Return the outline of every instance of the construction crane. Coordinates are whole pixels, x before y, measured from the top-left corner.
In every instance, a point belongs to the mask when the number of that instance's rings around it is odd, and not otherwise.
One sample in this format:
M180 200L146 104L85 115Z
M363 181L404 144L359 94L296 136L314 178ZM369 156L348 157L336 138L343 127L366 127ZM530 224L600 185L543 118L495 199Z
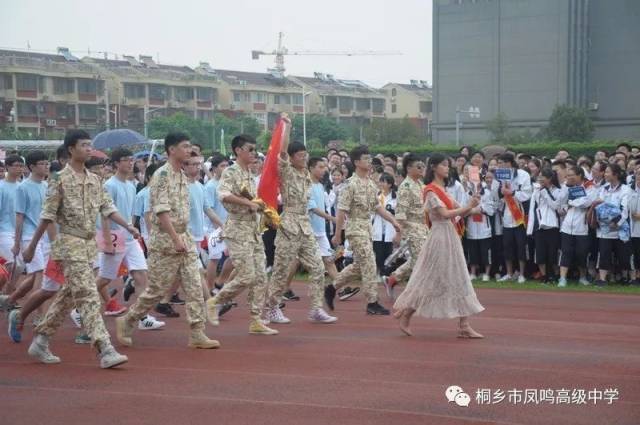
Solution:
M376 55L401 55L402 53L398 51L374 51L370 50L354 51L289 51L283 44L283 40L284 36L283 32L279 32L278 37L278 45L277 49L270 52L256 50L252 50L252 59L257 60L264 55L271 55L275 56L275 68L268 70L274 72L281 76L284 76L285 69L284 62L284 55L290 55L294 56L311 55L338 56L346 56L367 55L371 56Z

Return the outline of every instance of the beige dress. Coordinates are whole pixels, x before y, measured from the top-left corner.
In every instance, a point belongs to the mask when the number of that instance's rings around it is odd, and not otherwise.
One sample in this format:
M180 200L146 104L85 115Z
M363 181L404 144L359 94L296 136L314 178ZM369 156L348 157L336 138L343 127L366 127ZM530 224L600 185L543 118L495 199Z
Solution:
M437 207L446 207L434 192L428 192L426 200L426 205L432 225L431 231L423 245L408 283L405 289L397 299L394 305L395 310L402 310L408 308L415 310L416 314L428 318L443 319L469 316L483 311L484 307L479 303L468 273L461 241L450 219L442 217L437 211Z

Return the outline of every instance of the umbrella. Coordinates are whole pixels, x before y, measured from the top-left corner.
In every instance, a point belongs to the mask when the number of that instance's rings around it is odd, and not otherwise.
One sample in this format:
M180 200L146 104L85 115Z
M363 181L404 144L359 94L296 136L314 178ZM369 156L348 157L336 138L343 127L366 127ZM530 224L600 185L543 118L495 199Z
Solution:
M126 146L146 143L147 141L144 136L132 130L126 129L116 129L105 131L100 133L94 138L93 142L95 149L112 149L121 146Z
M99 150L95 149L93 149L91 154L90 157L92 157L102 159L107 159L109 158L107 154Z
M148 157L150 156L151 152L148 150L143 150L145 151L141 151L134 154L134 158L137 159ZM154 151L153 155L153 159L155 160L159 160L164 159L164 156Z

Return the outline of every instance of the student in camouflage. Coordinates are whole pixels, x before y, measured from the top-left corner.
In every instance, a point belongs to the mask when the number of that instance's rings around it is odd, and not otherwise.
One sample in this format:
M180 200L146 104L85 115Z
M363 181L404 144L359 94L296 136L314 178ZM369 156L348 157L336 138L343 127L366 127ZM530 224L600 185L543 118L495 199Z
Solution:
M193 348L213 349L220 346L218 341L209 339L204 332L205 326L204 302L195 246L189 227L190 209L188 179L181 167L191 158L191 144L187 135L182 133L169 133L165 139L165 149L169 160L153 174L149 186L152 216L150 238L148 246L149 285L126 315L116 319L117 338L121 344L131 346L134 325L158 303L178 277L185 292L187 320L190 326L190 332L188 345Z
M217 191L217 194L228 213L228 218L224 225L222 237L226 241L229 252L229 258L235 269L235 277L225 285L218 294L207 301L207 309L210 322L215 325L219 325L219 315L221 307L231 301L244 290L248 288L248 299L251 319L248 333L263 335L276 335L278 331L267 327L261 320L267 287L267 278L265 270L266 257L261 236L259 212L262 208L261 204L254 201L256 197L256 183L248 167L256 162L256 140L247 135L240 135L233 138L231 146L237 161L223 171Z
M45 316L35 330L34 339L29 348L29 354L44 363L59 363L60 359L49 351L49 339L57 330L74 305L81 313L84 327L91 339L93 345L100 352L100 364L103 369L117 366L128 361L127 357L116 352L112 345L101 314L101 304L96 287L92 269L97 253L95 234L98 214L108 217L121 226L137 238L139 234L136 228L128 223L117 211L108 193L104 190L98 177L86 170L85 163L92 151L90 135L83 130L71 130L65 135L64 144L71 157L69 164L59 173L52 175L48 187L40 222L28 246L23 253L25 262L31 262L37 245L50 223L55 221L59 226L58 235L52 246L52 257L61 259L65 279L65 283L54 299Z
M341 191L338 203L337 224L332 242L336 247L342 243L342 229L347 218L345 235L349 242L353 255L354 262L339 273L334 285L328 285L325 289L325 300L330 309L333 310L336 291L358 280L362 281L362 288L367 300L367 313L374 315L388 315L389 311L379 304L376 285L378 281L372 239L372 230L371 217L375 212L392 224L396 231L399 240L401 229L394 216L387 211L380 205L377 195L379 189L369 177L371 165L371 156L366 146L360 146L353 149L350 155L352 162L356 169L355 173L347 182L347 186Z

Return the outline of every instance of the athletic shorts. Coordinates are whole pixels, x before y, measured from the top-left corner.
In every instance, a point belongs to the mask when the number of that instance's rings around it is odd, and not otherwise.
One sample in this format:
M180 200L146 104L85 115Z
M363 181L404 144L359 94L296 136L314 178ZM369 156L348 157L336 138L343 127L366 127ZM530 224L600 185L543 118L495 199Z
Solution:
M125 251L111 255L100 252L98 256L99 271L98 276L101 278L112 280L117 278L120 266L123 262L129 271L138 271L147 270L147 263L142 249L138 241L134 239L125 243Z
M15 235L11 233L0 233L0 257L4 258L8 264L13 264L13 256L12 249L14 245ZM21 253L17 258L16 266L19 268L24 268L24 264ZM10 272L10 268L8 271Z
M322 257L330 257L335 254L334 253L333 249L332 249L327 236L326 233L316 234L315 237L319 247L320 253Z

